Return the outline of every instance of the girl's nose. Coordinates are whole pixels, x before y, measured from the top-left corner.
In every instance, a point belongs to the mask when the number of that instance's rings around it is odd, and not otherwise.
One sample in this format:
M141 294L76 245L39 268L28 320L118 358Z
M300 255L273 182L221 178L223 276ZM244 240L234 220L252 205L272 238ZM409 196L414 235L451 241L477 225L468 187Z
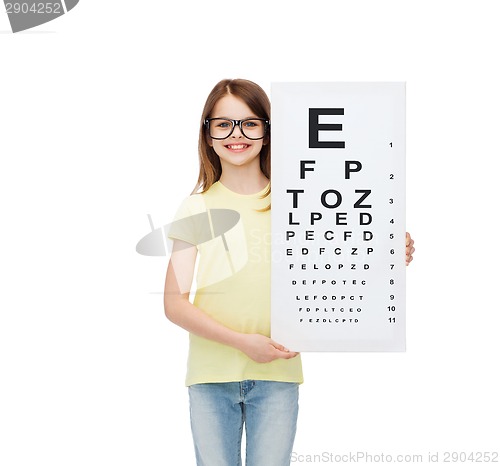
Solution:
M234 129L231 135L231 137L243 137L243 132L242 134L241 129L239 125L235 125Z

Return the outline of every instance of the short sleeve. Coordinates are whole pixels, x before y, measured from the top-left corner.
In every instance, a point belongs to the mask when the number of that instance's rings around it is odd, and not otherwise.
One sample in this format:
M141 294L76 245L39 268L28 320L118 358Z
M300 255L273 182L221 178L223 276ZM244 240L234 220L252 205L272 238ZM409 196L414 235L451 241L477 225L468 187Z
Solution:
M170 224L166 226L166 236L170 239L178 239L194 245L198 245L210 239L210 227L206 208L203 200L201 194L194 194L183 200L178 208L173 220Z

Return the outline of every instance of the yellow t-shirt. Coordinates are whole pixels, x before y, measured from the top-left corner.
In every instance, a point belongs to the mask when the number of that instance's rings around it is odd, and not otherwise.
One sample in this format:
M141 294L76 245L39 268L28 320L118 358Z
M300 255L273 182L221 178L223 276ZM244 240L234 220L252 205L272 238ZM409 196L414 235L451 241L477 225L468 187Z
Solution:
M217 180L205 193L191 195L182 202L167 234L170 239L179 239L196 245L199 257L196 277L197 289L193 303L223 325L242 333L257 333L270 337L271 248L270 211L258 212L254 210L266 207L270 201L269 197L258 199L266 190L250 195L234 193ZM300 355L290 359L278 359L268 363L257 363L237 349L190 333L190 343L186 381L187 386L198 383L243 381L249 379L303 383L303 379Z

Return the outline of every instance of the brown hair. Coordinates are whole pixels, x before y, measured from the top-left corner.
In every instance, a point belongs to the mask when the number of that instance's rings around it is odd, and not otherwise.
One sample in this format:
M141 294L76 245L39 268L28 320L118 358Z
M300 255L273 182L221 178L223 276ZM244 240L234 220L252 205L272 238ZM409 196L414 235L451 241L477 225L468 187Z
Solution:
M206 118L210 118L214 108L218 101L226 95L231 94L239 98L244 101L256 116L263 118L270 119L270 101L264 90L258 85L251 81L243 79L225 79L217 83L210 93L207 99L201 116L198 149L200 170L198 180L192 194L197 192L201 188L201 193L205 192L216 182L220 179L222 171L219 157L213 148L208 143L208 137L207 130L204 123ZM262 146L260 154L260 167L263 174L269 179L271 174L270 131L269 128L266 138L268 143ZM270 184L269 187L261 198L268 196L271 190ZM270 206L269 204L263 211L269 210Z

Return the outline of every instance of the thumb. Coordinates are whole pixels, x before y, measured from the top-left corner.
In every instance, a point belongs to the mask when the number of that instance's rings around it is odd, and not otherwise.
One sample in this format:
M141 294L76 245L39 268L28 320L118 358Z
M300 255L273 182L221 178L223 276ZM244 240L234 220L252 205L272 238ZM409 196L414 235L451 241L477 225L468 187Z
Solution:
M271 339L270 340L271 345L275 347L277 349L281 351L288 351L284 346L278 343Z

